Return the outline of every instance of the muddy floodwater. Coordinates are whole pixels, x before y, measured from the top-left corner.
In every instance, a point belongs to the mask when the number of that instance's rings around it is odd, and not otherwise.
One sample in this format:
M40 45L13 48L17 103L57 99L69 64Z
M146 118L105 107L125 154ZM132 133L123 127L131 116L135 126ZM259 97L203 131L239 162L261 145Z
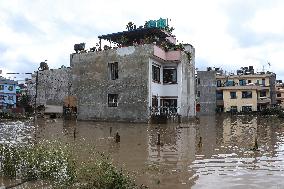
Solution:
M277 189L284 188L284 120L273 117L237 116L217 115L219 116L201 117L199 121L185 124L171 124L159 125L124 123L110 123L65 121L61 119L51 120L38 119L37 124L30 122L14 122L10 121L0 122L0 135L1 143L8 141L16 143L27 143L32 140L59 140L80 145L84 148L94 146L97 151L104 152L110 155L116 165L130 172L135 178L137 183L146 185L150 188L155 189L224 188L273 188ZM120 136L120 143L115 143L113 136L118 132ZM9 181L2 178L0 184L3 185ZM34 186L25 186L17 188L37 188ZM160 133L160 145L157 145L158 139ZM257 143L258 151L254 149Z

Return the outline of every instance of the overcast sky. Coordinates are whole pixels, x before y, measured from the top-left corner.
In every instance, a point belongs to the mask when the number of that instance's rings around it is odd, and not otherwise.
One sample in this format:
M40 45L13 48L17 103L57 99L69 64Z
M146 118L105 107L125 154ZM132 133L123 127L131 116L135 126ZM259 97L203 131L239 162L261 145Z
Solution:
M179 41L192 44L196 50L196 66L199 70L203 70L208 66L220 67L228 71L232 71L244 66L253 65L257 71L268 70L275 72L278 79L284 79L284 66L282 65L284 53L284 0L182 0L171 1L163 0L159 1L149 0L138 1L130 0L75 0L0 0L0 68L4 73L11 72L33 72L39 65L41 61L48 60L49 68L57 68L62 65L69 66L69 57L75 43L85 42L88 49L98 42L97 36L126 30L126 25L130 20L138 26L144 24L146 20L164 18L172 19L169 24L175 28L174 33ZM266 63L271 62L271 67Z

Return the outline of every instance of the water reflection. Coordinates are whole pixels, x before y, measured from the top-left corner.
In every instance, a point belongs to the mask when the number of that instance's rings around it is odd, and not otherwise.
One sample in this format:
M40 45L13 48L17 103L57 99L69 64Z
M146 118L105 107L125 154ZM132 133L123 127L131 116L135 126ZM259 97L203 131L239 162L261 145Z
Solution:
M284 183L280 176L283 176L283 149L281 150L282 155L278 156L276 153L279 148L279 144L277 145L276 141L282 145L283 145L283 141L279 142L279 134L281 139L283 135L282 129L283 125L280 120L273 118L259 118L251 116L234 116L232 117L228 117L218 118L218 121L222 121L222 124L216 126L222 129L215 129L221 131L222 135L219 138L219 145L217 145L212 153L207 153L206 158L196 159L189 167L196 172L196 177L198 177L193 188L274 188L278 188ZM258 150L252 150L254 146L256 140L259 146ZM199 125L201 130L203 125Z
M83 122L56 120L38 120L38 126L34 128L32 122L8 122L0 124L1 134L1 141L27 141L24 137L39 140L46 139L50 140L57 139L80 146L82 148L90 148L94 145L96 150L110 154L115 164L131 172L136 178L138 184L145 184L152 188L174 188L178 189L193 188L278 188L284 184L282 179L284 167L284 149L283 120L276 118L264 118L252 116L212 116L210 117L201 117L198 123L158 125L114 123ZM121 138L120 143L116 143L114 137L117 131ZM160 145L156 145L160 134ZM258 148L253 150L256 141ZM82 158L87 155L82 153Z

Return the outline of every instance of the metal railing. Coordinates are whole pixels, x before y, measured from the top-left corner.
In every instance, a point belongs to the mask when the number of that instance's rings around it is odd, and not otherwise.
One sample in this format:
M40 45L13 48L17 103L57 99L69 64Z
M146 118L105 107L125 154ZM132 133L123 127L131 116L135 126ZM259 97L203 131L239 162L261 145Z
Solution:
M153 115L164 115L168 117L177 117L179 114L180 107L176 107L172 106L168 107L169 106L160 106L158 107L150 107L150 114Z

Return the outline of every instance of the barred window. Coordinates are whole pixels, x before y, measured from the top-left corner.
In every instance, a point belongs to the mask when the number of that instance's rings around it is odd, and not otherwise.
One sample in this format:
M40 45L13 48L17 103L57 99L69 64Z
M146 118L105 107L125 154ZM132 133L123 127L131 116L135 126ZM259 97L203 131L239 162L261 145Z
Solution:
M108 94L108 107L117 107L118 105L118 94Z

